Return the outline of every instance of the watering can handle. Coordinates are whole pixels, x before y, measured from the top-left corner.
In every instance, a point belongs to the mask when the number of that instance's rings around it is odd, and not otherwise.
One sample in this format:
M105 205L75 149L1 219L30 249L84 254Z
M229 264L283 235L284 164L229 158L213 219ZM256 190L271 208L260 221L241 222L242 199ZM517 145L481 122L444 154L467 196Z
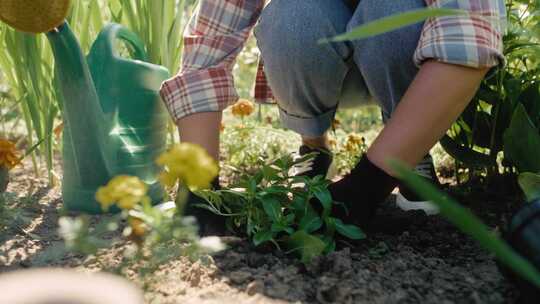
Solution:
M133 53L132 52L133 59L148 62L148 57L142 41L137 35L125 27L119 24L111 23L104 28L100 34L99 43L103 43L103 46L107 53L116 58L120 57L115 45L116 40L120 39L128 43L132 47Z

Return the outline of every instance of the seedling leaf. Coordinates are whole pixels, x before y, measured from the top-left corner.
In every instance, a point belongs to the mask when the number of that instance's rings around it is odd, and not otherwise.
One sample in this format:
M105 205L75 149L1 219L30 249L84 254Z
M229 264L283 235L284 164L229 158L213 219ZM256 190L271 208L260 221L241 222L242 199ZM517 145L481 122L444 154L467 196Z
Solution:
M345 224L339 219L335 219L336 229L337 232L342 235L350 239L355 240L359 240L364 239L367 237L366 236L362 230L358 227L354 225L349 225Z
M315 236L311 235L304 231L300 230L295 233L289 237L287 244L289 249L293 252L295 252L299 255L302 262L306 263L312 260L313 258L322 254L326 246L326 244L319 238Z

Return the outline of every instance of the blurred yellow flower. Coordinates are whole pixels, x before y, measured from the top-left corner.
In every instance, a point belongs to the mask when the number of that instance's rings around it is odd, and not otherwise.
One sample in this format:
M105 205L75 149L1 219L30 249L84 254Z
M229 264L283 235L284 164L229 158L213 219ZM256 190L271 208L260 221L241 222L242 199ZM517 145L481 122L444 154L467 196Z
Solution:
M242 118L251 115L254 111L254 105L251 101L244 99L240 99L237 103L232 106L232 113L234 116Z
M204 189L209 188L212 181L218 174L218 166L216 162L206 151L206 150L198 145L189 143L181 143L174 146L170 149L159 156L156 162L160 166L164 167L164 171L160 174L160 180L163 185L170 187L174 186L179 181L184 183L192 190Z
M96 199L101 205L104 210L108 210L110 206L116 203L119 208L128 210L133 208L137 204L143 202L149 202L150 198L147 196L148 186L137 177L121 175L114 178L105 186L99 188L96 194Z
M359 135L354 133L352 133L348 135L346 144L345 145L345 149L350 152L354 152L359 151L359 150L364 143L365 139Z
M338 129L341 125L341 121L340 120L336 118L336 119L333 120L332 125L332 129L334 130Z
M11 169L20 163L21 159L19 158L17 149L16 148L14 143L10 141L2 139L0 139L0 166L2 166L8 169L8 170Z

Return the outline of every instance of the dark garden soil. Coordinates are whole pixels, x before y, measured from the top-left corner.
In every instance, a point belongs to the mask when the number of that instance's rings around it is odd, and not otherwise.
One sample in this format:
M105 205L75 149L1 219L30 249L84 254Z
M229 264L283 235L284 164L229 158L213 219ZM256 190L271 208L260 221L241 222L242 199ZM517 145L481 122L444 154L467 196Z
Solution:
M277 252L263 252L255 250L246 242L241 240L232 243L227 251L193 262L186 258L181 258L164 265L143 283L132 276L132 280L146 290L145 295L148 303L404 303L513 303L517 295L515 289L507 283L500 273L492 256L484 251L470 238L457 231L453 226L440 217L416 216L405 230L370 233L368 240L313 261L308 266ZM68 254L53 262L43 262L40 253L62 241L57 233L58 212L62 204L59 189L46 187L46 180L32 177L27 163L25 168L12 171L12 182L8 189L11 203L16 205L16 212L12 222L0 237L0 273L26 268L45 267L65 267L76 268L81 271L95 271L99 269L94 258L83 259L79 256ZM500 231L508 218L510 202L517 200L489 191L478 191L474 193L456 195L458 199L469 206L478 214L496 231ZM119 244L104 254L114 263L125 244ZM382 219L386 214L397 212L391 201L378 216Z

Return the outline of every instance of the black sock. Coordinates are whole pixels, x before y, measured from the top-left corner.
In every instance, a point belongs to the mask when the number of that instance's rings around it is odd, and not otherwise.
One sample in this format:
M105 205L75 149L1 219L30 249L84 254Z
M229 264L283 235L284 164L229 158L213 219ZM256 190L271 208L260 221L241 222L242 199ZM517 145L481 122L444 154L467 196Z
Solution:
M384 202L398 183L397 179L391 176L371 162L365 154L360 161L352 171L341 180L330 185L329 189L335 202L339 202L344 204L345 208L338 206L334 206L334 216L342 219L348 223L363 226L369 222L375 214L375 212L380 203Z
M323 148L311 148L305 145L302 145L299 150L299 154L302 156L312 153L317 153L317 155L313 158L312 162L311 169L307 171L300 174L301 175L313 178L316 176L321 175L325 178L333 160L333 156L332 152L327 149Z
M199 236L223 236L227 234L226 227L226 217L218 215L206 209L200 207L195 205L202 204L207 204L207 202L202 198L196 195L190 191L188 197L187 203L186 203L184 211L184 215L189 216L194 216L197 220L199 231ZM212 189L217 190L221 189L218 177L212 183Z

